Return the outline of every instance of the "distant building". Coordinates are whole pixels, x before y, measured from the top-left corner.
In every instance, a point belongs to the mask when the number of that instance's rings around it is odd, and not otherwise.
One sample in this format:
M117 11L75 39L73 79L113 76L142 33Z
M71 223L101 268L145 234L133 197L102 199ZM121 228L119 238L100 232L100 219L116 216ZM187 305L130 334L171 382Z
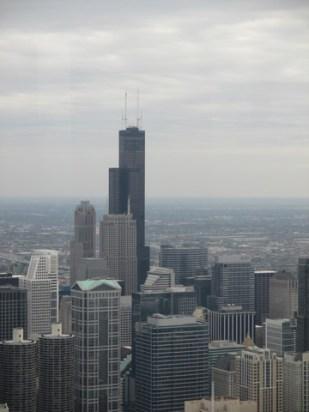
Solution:
M120 215L114 214L112 215L105 215L100 225L101 253L106 263L106 273L112 278L124 281L124 294L128 295L138 290L138 286L137 271L138 271L137 250L137 228L136 223L131 214L126 214Z
M51 250L35 250L32 254L26 277L20 277L20 285L27 290L27 301L28 337L33 338L50 331L51 323L57 322L59 315L59 297L58 274L58 252Z
M270 281L269 299L270 297L269 311L270 309L269 318L276 319L290 319L296 316L298 304L297 301L297 280L290 273L286 272L279 272L271 277Z
M174 247L170 245L161 245L159 258L160 266L162 267L174 269L176 278L176 283L183 283L185 280L185 278L194 276L200 271L207 269L208 263L208 252L206 247L186 246L180 246Z
M116 280L106 279L88 280L76 282L72 288L72 314L73 332L75 336L74 347L74 362L75 372L74 376L75 398L75 411L89 411L120 412L121 395L120 390L120 300L121 288Z
M215 392L215 396L219 397L228 398L239 398L239 387L235 365L235 355L225 355L225 356L217 360L216 365L212 369L212 385Z
M73 400L73 335L63 335L61 324L52 324L51 334L43 335L39 338L39 380L38 403L37 412L73 412L74 405Z
M241 306L228 305L220 307L222 310L216 311L208 309L209 335L209 341L218 340L228 340L239 343L243 343L246 337L248 336L254 340L255 338L255 311L244 311Z
M204 399L200 400L185 401L185 412L211 412L209 411L216 412L257 412L257 403L253 401L241 401L238 399L232 399L216 398L214 402L214 409L212 409L212 401Z
M62 296L61 300L60 301L60 321L62 325L62 329L64 334L68 335L72 334L72 297L70 296Z
M139 325L136 338L136 412L166 411L173 412L183 411L185 400L201 398L208 395L208 328L207 323L197 321L193 316L172 316L154 315L153 317L149 317L147 323Z
M175 274L173 269L166 268L162 267L151 267L149 271L147 272L147 276L144 285L141 286L141 291L145 292L148 290L165 290L172 287L176 287Z
M193 287L186 287L178 285L171 288L167 288L166 290L151 290L149 289L143 292L137 292L132 294L132 331L133 369L135 369L135 332L137 323L147 322L148 317L158 313L168 316L169 315L192 315L197 305L196 293Z
M309 400L308 396L309 392L309 351L301 354L285 354L284 357L283 367L284 397L284 412L309 412Z
M5 340L11 340L13 336L12 334L14 328L21 328L25 330L27 329L27 293L26 289L20 288L18 286L18 278L15 278L10 275L0 275L0 341Z
M241 352L241 354L236 356L236 368L238 376L238 380L240 387L240 400L251 400L257 402L257 412L283 412L283 362L281 358L267 349L263 349L255 347L251 347Z
M132 344L132 296L128 295L130 296L121 296L120 299L120 323L121 339L120 337L121 343L121 347L127 346L131 346Z
M0 403L7 403L10 411L17 412L36 412L36 342L23 339L23 330L16 328L13 332L13 340L5 341L0 342Z
M212 374L213 368L218 367L218 362L222 359L226 359L228 355L235 356L241 352L245 347L243 344L239 344L235 342L224 340L215 341L209 342L208 350L209 368L209 393L211 390ZM221 392L217 393L218 388L215 383L215 392L217 396L232 396L230 395L223 395ZM234 384L232 381L230 385ZM230 378L234 380L234 377ZM217 375L220 373L218 371Z
M131 213L133 218L136 222L136 250L138 274L138 278L137 282L138 286L144 283L147 272L149 268L149 248L145 246L145 131L141 130L137 127L129 127L119 131L119 167L109 169L109 215L125 215Z
M81 201L81 203L76 207L74 215L74 241L80 243L82 246L82 257L87 257L91 258L96 256L96 212L94 206L88 201Z
M244 311L255 312L255 281L254 272L250 260L242 256L233 256L223 256L218 258L212 270L212 295L209 300L209 308L213 310L219 310L223 306L232 305L241 306Z
M309 351L309 257L307 258L300 258L298 264L298 306L297 329L297 352L304 352Z
M265 319L270 317L270 280L277 272L270 270L260 270L254 272L255 278L255 300L256 320L256 324L261 325L265 320Z
M82 268L81 266L81 260L84 258L91 258L95 259L96 255L96 212L94 206L88 201L81 201L79 205L75 208L74 217L74 238L70 243L70 281L71 285L79 280L83 280L90 277L86 274L91 273L85 261Z
M296 352L296 320L282 319L266 319L265 330L265 344L267 348L274 352L279 356L283 356L284 353L289 352Z

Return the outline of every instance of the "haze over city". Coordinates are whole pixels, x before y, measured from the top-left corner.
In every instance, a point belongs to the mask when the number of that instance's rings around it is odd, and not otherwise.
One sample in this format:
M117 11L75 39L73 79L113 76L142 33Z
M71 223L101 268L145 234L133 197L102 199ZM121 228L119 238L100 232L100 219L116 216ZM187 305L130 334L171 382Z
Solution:
M141 109L143 113L142 127L146 132L146 179L147 197L165 196L206 197L308 197L308 166L309 144L308 133L309 73L309 3L304 0L260 1L140 1L86 2L78 1L30 1L2 0L0 7L1 108L0 121L0 182L2 196L106 196L108 189L106 170L117 162L117 134L121 124L125 90L128 90L128 124L136 124L136 89L140 90Z

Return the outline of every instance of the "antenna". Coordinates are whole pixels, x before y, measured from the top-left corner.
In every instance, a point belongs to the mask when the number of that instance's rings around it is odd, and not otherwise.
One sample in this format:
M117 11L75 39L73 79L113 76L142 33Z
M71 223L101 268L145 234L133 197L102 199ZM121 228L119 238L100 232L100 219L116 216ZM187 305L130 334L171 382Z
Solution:
M136 108L136 123L137 127L139 127L140 119L141 121L140 112L140 94L139 89L137 89L137 93Z
M124 123L124 127L127 127L127 91L125 91L124 106L124 119L123 117Z

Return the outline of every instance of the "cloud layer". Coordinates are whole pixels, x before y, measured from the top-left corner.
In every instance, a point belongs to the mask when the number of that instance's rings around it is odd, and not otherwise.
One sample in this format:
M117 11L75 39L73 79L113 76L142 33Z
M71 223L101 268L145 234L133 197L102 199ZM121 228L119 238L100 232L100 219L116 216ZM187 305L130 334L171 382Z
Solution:
M117 132L121 125L124 89L129 91L129 121L134 124L136 117L136 89L140 89L144 123L147 139L147 195L152 196L309 196L309 134L309 6L307 1L227 1L124 1L32 1L2 0L0 7L0 187L2 195L51 195L98 196L107 194L107 168L116 165L118 145Z

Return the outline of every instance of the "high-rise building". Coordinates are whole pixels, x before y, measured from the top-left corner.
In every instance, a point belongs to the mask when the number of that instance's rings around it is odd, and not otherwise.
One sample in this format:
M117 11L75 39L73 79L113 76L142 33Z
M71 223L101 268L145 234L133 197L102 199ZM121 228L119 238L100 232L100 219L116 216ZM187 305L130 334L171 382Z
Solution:
M132 296L128 295L124 296L120 296L120 320L121 342L121 347L127 346L131 346L132 344Z
M121 288L115 280L99 279L101 280L88 280L76 282L72 288L72 312L73 332L75 336L74 344L75 390L75 412L89 412L93 411L120 412L121 395L120 390L120 300Z
M199 272L207 269L208 263L208 252L206 247L198 246L180 246L174 247L170 245L161 245L160 250L159 258L160 266L173 269L175 271L176 283L183 283L186 278L193 277Z
M129 127L124 130L119 130L119 167L109 169L109 214L128 214L130 208L133 218L136 222L136 236L138 269L138 285L143 284L149 267L149 248L145 246L145 132L137 127Z
M256 320L256 324L260 325L264 322L266 318L269 318L270 312L270 300L269 296L270 286L270 280L277 272L270 270L260 270L254 272L255 278L255 300Z
M274 352L279 356L283 356L284 353L289 352L296 352L296 319L266 319L265 328L265 346L269 349Z
M273 319L290 319L296 316L298 304L297 299L297 280L291 273L285 272L279 272L271 277L270 281L269 300L270 298L269 311L270 309L269 317Z
M105 260L106 266L106 273L111 277L115 279L124 281L124 294L127 295L131 294L138 289L138 284L137 273L138 267L137 263L136 221L131 214L125 214L121 215L114 214L112 215L105 215L100 226L100 237L102 245L101 250L102 256Z
M26 289L20 288L18 286L18 279L13 277L10 275L0 276L0 341L5 340L12 340L12 333L14 328L21 328L25 330L27 329L27 293Z
M62 329L64 334L68 335L72 334L72 297L67 295L66 296L62 296L60 300L60 307L59 311L60 315L60 321L62 325Z
M309 351L309 258L300 258L298 264L298 306L297 329L297 352L304 352Z
M309 351L301 354L285 354L283 363L284 401L284 412L309 412Z
M162 267L154 267L153 265L147 273L147 276L144 285L141 286L141 291L146 292L144 291L151 290L165 290L172 287L176 286L174 270Z
M13 340L5 341L0 342L0 377L2 378L0 382L0 402L7 403L10 411L15 412L36 412L36 342L23 339L23 330L17 328L13 330Z
M73 335L63 335L62 332L61 324L52 324L51 334L43 335L39 338L39 380L38 403L37 412L73 412L73 339Z
M205 400L207 399L189 401L185 402L185 412L206 412L210 411L215 412L257 412L257 406L256 402L252 401L241 401L238 399L229 399L231 398L225 399L219 397L213 400Z
M220 306L233 305L241 306L242 310L254 312L255 310L255 284L254 271L250 261L246 258L242 256L223 256L218 258L213 268L212 275L212 295L209 300L210 305L208 306L213 310L220 310Z
M148 318L147 323L139 325L136 338L136 412L158 412L162 411L177 412L184 411L184 401L192 399L198 399L208 395L208 323L197 321L193 316L171 316L155 315Z
M215 396L219 397L228 398L239 398L239 387L237 379L237 375L235 367L235 357L227 355L219 359L216 364L212 369L212 386L215 391Z
M228 340L236 342L240 344L244 342L245 338L249 336L250 338L255 339L255 312L247 311L242 310L242 306L229 305L221 307L221 310L217 311L208 309L209 335L209 341L218 340Z
M96 257L96 212L94 206L88 201L81 201L81 203L76 207L74 215L74 241L80 243L82 246L82 257Z
M251 400L257 402L257 412L283 412L283 362L281 357L279 357L274 353L267 349L263 349L255 347L251 347L242 351L241 354L236 356L236 368L238 376L238 381L240 385L240 400Z
M211 392L211 384L213 375L212 374L213 370L217 365L220 360L229 356L235 356L241 352L245 348L243 344L239 344L235 342L231 341L224 340L215 341L209 342L208 348L209 370L209 392ZM215 392L218 397L220 393L217 393L217 385L215 385ZM229 378L232 382L233 377ZM217 375L220 373L218 371Z
M158 313L168 316L169 315L192 315L197 305L197 300L196 293L193 287L184 287L179 285L163 290L151 290L149 289L143 292L137 292L132 294L132 346L133 368L135 371L135 332L137 323L146 323L148 317Z
M26 277L20 277L20 285L27 290L27 299L28 337L35 337L45 333L49 333L51 324L57 322L59 315L59 297L58 274L58 252L51 250L35 250L32 254Z

